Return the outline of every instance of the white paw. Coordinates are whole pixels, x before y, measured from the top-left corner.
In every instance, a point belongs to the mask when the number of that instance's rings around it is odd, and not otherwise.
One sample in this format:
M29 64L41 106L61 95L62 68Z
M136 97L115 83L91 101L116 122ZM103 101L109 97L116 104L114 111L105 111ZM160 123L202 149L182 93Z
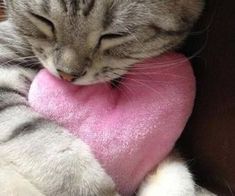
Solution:
M40 191L36 189L36 187L32 185L29 181L22 176L10 165L6 165L0 164L0 196L44 196Z
M27 139L22 137L12 141L9 145L1 146L0 149L0 156L2 160L0 160L0 196L42 196L43 194L49 196L88 196L92 195L101 196L117 196L115 184L109 175L105 171L95 157L87 144L80 140L63 132L64 130L52 124L47 130L43 128L32 134L26 135ZM3 160L13 164L11 165L7 164L2 161Z
M217 195L211 192L210 192L207 190L201 187L197 187L196 194L196 196L217 196Z
M191 174L188 169L186 165L186 164L180 159L176 157L172 156L170 157L169 157L160 164L157 168L157 170L147 177L143 184L142 184L138 194L136 195L141 196L195 196L195 185Z

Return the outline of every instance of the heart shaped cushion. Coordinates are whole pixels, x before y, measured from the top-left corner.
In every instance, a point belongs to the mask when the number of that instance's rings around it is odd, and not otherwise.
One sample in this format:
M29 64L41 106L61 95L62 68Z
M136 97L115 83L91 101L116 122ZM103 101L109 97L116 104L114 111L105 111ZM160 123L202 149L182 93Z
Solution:
M89 145L95 156L103 167L112 178L123 195L129 195L133 194L147 173L157 166L160 161L165 158L172 149L176 141L180 135L192 111L195 93L195 82L193 72L189 62L184 56L174 53L170 53L162 56L150 59L135 65L116 89L107 84L99 84L88 86L75 86L58 79L51 75L46 70L42 70L36 77L32 84L29 94L29 101L33 108L47 117L56 121L65 127L76 137L80 138Z

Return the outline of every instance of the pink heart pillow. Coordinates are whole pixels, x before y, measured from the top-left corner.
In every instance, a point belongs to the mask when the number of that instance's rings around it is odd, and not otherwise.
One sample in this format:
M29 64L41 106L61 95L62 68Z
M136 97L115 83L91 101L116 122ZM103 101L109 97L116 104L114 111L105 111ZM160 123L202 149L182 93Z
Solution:
M172 150L176 141L179 137L192 111L195 93L195 82L193 72L189 62L184 56L175 53L171 53L155 58L149 59L142 63L134 65L133 68L121 83L118 88L113 88L107 84L100 84L88 86L75 86L58 79L49 74L46 70L42 70L37 76L33 82L29 94L29 100L33 108L47 117L56 121L67 128L75 136L80 138L89 145L92 151L103 167L112 178L123 195L132 195L146 175L151 170Z

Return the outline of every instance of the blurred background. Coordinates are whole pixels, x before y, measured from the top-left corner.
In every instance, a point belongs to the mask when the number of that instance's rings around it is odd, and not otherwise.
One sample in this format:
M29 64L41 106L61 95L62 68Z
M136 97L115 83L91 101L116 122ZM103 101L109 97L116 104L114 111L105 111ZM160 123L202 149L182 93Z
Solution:
M192 60L197 80L197 96L194 111L181 140L179 142L179 146L184 153L192 170L195 174L197 181L211 190L215 192L220 196L231 196L235 195L235 0L207 0L205 9L202 17L189 37L182 51L190 57L195 56Z

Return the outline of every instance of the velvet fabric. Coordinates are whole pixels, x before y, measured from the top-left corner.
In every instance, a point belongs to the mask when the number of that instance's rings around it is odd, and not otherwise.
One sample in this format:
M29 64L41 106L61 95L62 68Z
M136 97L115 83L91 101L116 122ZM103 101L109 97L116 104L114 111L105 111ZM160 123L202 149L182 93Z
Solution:
M29 101L32 107L37 111L50 119L54 120L65 127L76 137L78 137L88 144L97 159L102 165L107 172L113 179L122 195L133 195L143 179L171 151L182 132L193 108L195 92L195 84L194 75L190 63L184 56L174 53L170 53L162 56L147 60L134 66L116 88L104 83L90 86L75 86L54 77L44 70L37 75L32 84L29 93Z

